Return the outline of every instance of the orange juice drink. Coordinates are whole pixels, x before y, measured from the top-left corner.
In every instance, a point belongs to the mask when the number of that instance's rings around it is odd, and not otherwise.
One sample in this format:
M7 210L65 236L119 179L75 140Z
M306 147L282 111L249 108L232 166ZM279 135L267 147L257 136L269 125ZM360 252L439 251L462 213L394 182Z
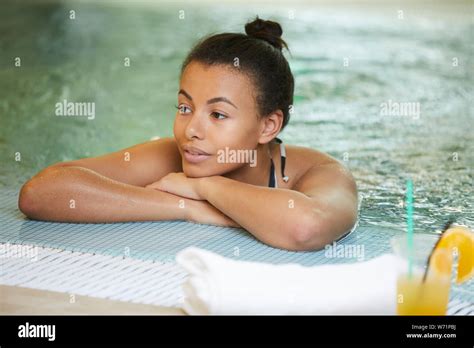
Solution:
M392 238L391 242L396 255L402 259L398 272L397 283L397 314L402 315L446 315L451 279L451 274L450 270L452 262L452 255L446 250L437 250L433 255L432 260L436 260L436 264L440 265L441 271L433 267L427 268L430 255L437 241L438 236L434 235L421 234L417 235L415 233L413 241L413 248L410 252L408 248L405 235L403 235ZM411 267L408 260L411 252Z
M457 256L457 274L456 281L460 284L472 278L474 270L474 234L468 228L461 226L453 226L444 232L442 236L423 234L414 234L412 246L409 246L405 235L393 237L391 242L394 252L401 260L398 272L397 285L397 314L402 315L442 315L446 314L452 275L453 254Z
M397 282L397 315L445 315L446 313L449 296L450 282L449 277L441 276L440 278L432 277L423 282L422 277L420 274L410 277L406 275L400 275Z
M446 249L435 250L432 255L429 269L418 267L414 270L410 276L408 273L400 273L397 280L397 314L402 315L445 315L449 298L449 293L451 281L451 276L452 254Z

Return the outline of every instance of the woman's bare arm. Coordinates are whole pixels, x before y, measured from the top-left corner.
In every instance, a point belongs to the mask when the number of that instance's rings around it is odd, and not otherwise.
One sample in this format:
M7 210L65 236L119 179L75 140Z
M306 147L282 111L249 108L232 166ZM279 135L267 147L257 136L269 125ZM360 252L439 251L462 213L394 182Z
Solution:
M65 222L112 222L166 220L186 220L215 225L239 227L234 221L207 202L190 199L169 193L144 188L149 184L172 172L181 172L181 158L173 138L165 138L136 145L107 155L54 164L43 170L22 186L19 198L19 209L31 219Z
M31 219L65 222L117 222L132 221L177 220L181 219L214 225L240 227L234 221L207 202L190 199L169 193L146 188L147 185L172 172L181 172L181 157L173 138L165 138L136 145L107 155L54 164L43 170L22 186L19 198L19 209Z
M157 180L171 172L178 172L182 171L180 154L174 138L169 137L143 143L139 144L111 153L95 157L57 163L47 168L70 166L76 166L90 169L104 176L123 183L143 187Z
M123 183L106 177L87 168L72 166L56 166L43 171L22 187L19 199L19 208L24 214L33 219L50 221L69 222L115 222L187 219L188 199L171 194Z
M357 189L352 176L342 165L335 163L311 167L299 180L294 190L256 186L240 182L221 176L199 178L199 195L263 242L275 247L291 250L313 250L320 249L335 240L349 230L355 223L357 216Z

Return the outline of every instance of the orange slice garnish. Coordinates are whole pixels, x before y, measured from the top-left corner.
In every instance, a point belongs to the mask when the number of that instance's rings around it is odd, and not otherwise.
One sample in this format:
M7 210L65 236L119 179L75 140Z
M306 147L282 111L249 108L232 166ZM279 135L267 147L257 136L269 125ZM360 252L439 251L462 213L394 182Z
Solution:
M474 274L474 233L466 227L455 225L444 232L436 246L436 250L445 249L458 256L458 265L456 282L459 284L463 283L470 279ZM451 269L450 261L440 253L438 257L433 254L432 265L439 273L445 274L449 274Z
M452 269L453 258L452 255L452 251L444 248L436 248L433 252L431 257L429 266L431 270L435 271L437 275L447 276L450 277Z

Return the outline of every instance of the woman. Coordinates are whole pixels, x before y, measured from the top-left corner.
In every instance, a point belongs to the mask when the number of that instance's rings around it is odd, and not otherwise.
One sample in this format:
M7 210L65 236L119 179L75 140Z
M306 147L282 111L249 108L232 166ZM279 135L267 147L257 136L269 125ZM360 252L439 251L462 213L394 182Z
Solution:
M22 187L19 199L19 209L31 219L70 222L107 222L181 219L201 223L244 228L262 242L278 248L293 250L309 250L320 249L348 232L357 220L357 188L351 173L333 157L312 149L296 146L284 146L277 136L289 121L293 98L294 80L288 63L281 50L287 45L281 38L282 30L278 23L258 18L245 26L246 34L224 33L208 37L194 47L182 65L177 110L174 126L174 136L140 144L107 155L54 164L37 174Z

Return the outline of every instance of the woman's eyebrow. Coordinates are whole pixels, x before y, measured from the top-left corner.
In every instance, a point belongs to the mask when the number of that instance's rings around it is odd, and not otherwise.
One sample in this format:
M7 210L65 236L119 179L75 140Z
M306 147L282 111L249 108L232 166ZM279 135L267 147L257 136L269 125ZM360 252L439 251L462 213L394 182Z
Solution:
M206 104L210 104L220 102L224 102L229 104L237 109L239 108L228 99L224 97L214 97L216 98L209 99ZM178 95L181 94L191 101L192 101L192 97L185 91L186 90L180 89L178 93Z
M182 89L180 89L178 93L178 95L181 94L185 96L185 97L191 101L192 101L192 97L185 91Z
M239 108L228 99L224 97L214 97L216 98L209 99L207 102L207 104L210 104L219 102L223 102L227 103L231 105L237 109Z

